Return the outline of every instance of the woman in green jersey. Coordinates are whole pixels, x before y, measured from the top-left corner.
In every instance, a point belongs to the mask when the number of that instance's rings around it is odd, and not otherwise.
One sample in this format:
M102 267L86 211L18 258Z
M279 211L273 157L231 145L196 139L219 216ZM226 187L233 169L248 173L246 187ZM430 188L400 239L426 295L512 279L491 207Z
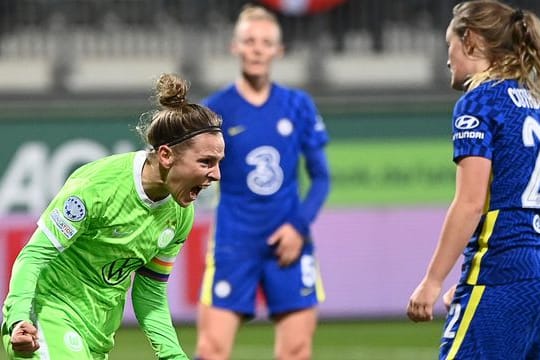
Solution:
M138 129L148 146L148 150L110 156L82 166L73 173L39 219L37 229L17 258L13 267L9 293L4 304L2 329L3 343L10 359L21 358L67 360L106 359L114 343L114 335L121 323L127 290L132 285L132 301L135 314L159 359L188 359L179 343L172 323L167 299L166 284L174 261L193 225L193 203L201 190L220 178L219 163L225 154L220 118L208 108L186 101L188 83L175 75L165 74L158 79L156 92L161 108L142 117Z

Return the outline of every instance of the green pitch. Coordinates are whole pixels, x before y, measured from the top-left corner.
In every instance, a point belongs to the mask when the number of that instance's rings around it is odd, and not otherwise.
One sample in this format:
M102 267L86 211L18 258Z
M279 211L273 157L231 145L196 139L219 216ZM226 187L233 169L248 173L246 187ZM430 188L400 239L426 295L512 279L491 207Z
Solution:
M427 323L414 323L404 320L359 320L343 322L332 322L324 321L319 324L315 339L313 360L431 360L437 358L439 342L439 337L442 331L442 319ZM273 330L270 323L262 322L246 324L239 332L232 360L272 360ZM109 360L149 360L155 358L146 337L138 327L123 327L117 332L115 349L111 352ZM179 337L187 354L192 358L195 345L196 335L194 325L177 327ZM5 360L6 356L2 348L0 352L0 360Z
M382 321L367 320L363 321L337 322L321 322L318 328L315 339L313 360L417 360L432 360L438 356L439 337L442 330L442 324L441 320L430 323L417 324L403 320ZM237 360L272 360L273 329L270 324L265 322L248 324L241 329L237 338L236 344L232 359ZM110 360L143 359L154 359L150 346L143 334L137 327L132 328L123 328L118 332L116 345L110 356ZM185 350L192 357L195 344L195 328L191 325L183 327L178 327L178 333Z

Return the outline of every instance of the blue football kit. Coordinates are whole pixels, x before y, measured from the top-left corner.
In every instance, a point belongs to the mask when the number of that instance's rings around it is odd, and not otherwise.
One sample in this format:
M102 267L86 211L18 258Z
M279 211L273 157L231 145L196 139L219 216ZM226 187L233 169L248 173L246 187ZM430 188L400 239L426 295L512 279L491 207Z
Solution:
M469 156L483 157L491 160L491 179L484 213L464 252L464 261L460 280L446 320L440 351L440 359L540 359L539 345L540 313L540 104L529 92L513 80L486 82L463 95L455 105L453 117L453 128L454 162Z
M214 237L209 245L201 294L201 303L234 311L249 317L254 316L257 289L262 288L270 315L311 307L324 299L324 293L314 253L314 245L311 239L310 225L321 208L329 190L329 178L327 161L323 150L329 139L323 121L310 97L303 91L272 84L270 95L266 102L258 106L247 102L232 84L204 100L205 104L222 117L225 143L225 157L221 163L220 199L218 204ZM275 247L267 245L267 240L274 231L284 223L290 223L306 240L300 258L288 267L279 267L275 253ZM304 158L311 185L308 193L303 199L300 195L298 174L301 157Z

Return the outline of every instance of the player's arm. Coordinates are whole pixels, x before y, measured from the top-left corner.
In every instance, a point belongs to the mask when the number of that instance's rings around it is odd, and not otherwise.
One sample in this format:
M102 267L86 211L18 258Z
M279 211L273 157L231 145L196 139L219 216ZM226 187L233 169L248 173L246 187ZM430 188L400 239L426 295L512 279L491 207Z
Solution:
M41 229L37 229L27 244L19 254L14 263L9 288L9 292L5 301L6 321L7 328L11 331L18 322L25 321L31 323L31 314L32 304L35 294L36 286L39 275L42 269L60 253L58 251Z
M297 260L301 252L303 244L308 238L310 225L313 221L320 210L328 194L330 186L330 178L327 157L322 147L309 150L305 152L306 167L311 180L309 189L297 212L289 217L286 223L281 226L268 238L268 245L276 245L275 253L281 266L286 266Z
M323 147L308 149L304 151L305 164L310 180L309 188L299 208L298 212L291 217L289 221L300 234L305 237L309 232L309 227L322 207L328 195L330 188L330 172L326 153Z
M4 304L6 316L5 320L8 330L21 329L14 324L26 323L33 327L31 312L37 284L39 276L42 270L51 261L74 242L86 230L88 217L87 208L83 200L85 196L81 188L85 188L86 181L82 182L76 179L70 178L59 193L48 206L38 221L38 228L34 233L29 241L19 254L13 266L9 292ZM14 337L18 334L13 331L12 338L13 349L15 347ZM29 331L23 330L22 335Z
M306 92L299 92L300 96L303 98L302 102L301 121L305 123L301 138L301 146L302 152L305 162L305 168L309 177L309 187L303 199L297 212L288 221L305 239L309 233L309 227L321 209L328 195L330 188L330 172L327 158L325 150L325 146L328 142L328 135L326 131L323 119L320 115L312 98Z
M408 316L414 321L424 321L433 319L433 306L440 293L443 282L465 248L470 238L473 234L482 216L487 196L491 171L491 160L483 157L471 157L462 158L457 164L456 183L456 190L454 198L448 210L442 229L439 241L423 279L411 296L407 311Z
M148 264L137 271L134 281L132 291L132 301L135 314L138 321L149 340L155 352L160 360L169 359L179 360L188 358L179 343L175 329L172 323L167 296L167 281L171 271L174 258L170 258L156 257Z

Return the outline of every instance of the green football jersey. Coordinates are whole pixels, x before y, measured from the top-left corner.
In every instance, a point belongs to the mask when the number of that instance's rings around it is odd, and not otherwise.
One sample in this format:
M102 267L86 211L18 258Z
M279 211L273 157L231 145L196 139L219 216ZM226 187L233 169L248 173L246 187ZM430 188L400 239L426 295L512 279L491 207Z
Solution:
M156 202L149 199L143 190L141 175L146 156L145 151L115 155L84 165L73 173L39 219L38 227L61 253L44 267L38 278L34 305L39 319L39 307L47 306L63 309L94 351L108 352L113 344L113 334L121 324L126 294L131 283L133 271L137 271L158 281L166 281L172 270L172 264L193 225L194 217L193 205L186 208L180 207L171 196Z

